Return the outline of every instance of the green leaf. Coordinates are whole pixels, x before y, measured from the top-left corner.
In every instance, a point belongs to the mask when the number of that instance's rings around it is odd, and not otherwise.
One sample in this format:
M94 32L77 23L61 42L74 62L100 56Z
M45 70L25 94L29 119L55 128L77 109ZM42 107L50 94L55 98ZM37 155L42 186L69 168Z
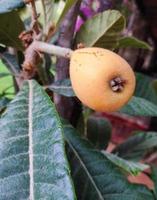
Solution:
M154 190L153 191L155 196L155 200L157 200L157 170L156 166L152 166L151 169L151 177L154 183Z
M11 97L11 100L14 96L14 91L15 93L13 86L13 79L11 75L12 75L8 70L5 65L1 62L1 59L0 61L0 74L9 74L6 76L4 76L0 78L0 96L4 96L10 99ZM1 58L1 54L0 56Z
M69 10L78 0L66 0L66 2L63 10L56 24L56 27L58 27L63 19L64 19L65 16Z
M55 3L54 5L54 0L41 0L43 10L44 20L44 30L43 30L45 34L47 34L49 30L49 28L53 25L54 21L54 9Z
M111 49L115 48L117 44L117 40L119 36L119 35L124 28L125 26L125 19L119 11L115 10L109 10L98 14L86 21L81 27L79 31L76 35L76 44L82 43L86 46L88 47L91 46L102 47L104 48Z
M97 117L91 116L93 117L89 117L87 121L87 137L92 143L96 148L103 149L107 148L109 142L111 138L111 134L112 128L111 124L108 120L103 117Z
M112 152L119 156L125 159L133 160L137 161L142 159L143 157L147 152L155 147L157 147L157 132L137 132L136 134L130 137L123 143L117 146Z
M42 88L34 81L31 80L25 83L21 91L9 105L0 122L0 187L1 195L0 199L10 200L13 199L32 199L37 200L42 199L71 200L75 199L67 161L64 150L64 144L62 132L63 132L61 122L54 106L49 98Z
M65 79L57 81L56 82L49 86L48 85L48 89L49 89L55 92L56 93L60 94L61 95L69 97L73 97L76 96L72 88L70 79Z
M151 85L153 88L155 92L156 97L157 95L157 79L153 80Z
M80 200L112 200L131 200L135 199L142 200L147 200L145 199L153 200L152 193L145 187L141 185L137 185L129 183L126 178L116 166L100 152L92 148L88 141L80 138L80 137L70 125L64 125L64 130L65 138L68 144L69 156L69 160L71 164L71 168L75 187L77 194L77 198Z
M154 117L152 116L157 116L157 106L149 101L145 99L138 97L132 97L132 98L128 103L128 104L123 107L120 111L120 112L125 113L130 115L139 116L149 116Z
M156 83L152 80L154 79L150 77L140 73L136 73L136 87L134 95L135 96L144 98L152 102L153 103L157 104L157 93L155 92L154 85L152 84Z
M8 46L12 46L18 49L19 50L23 50L22 44L19 38L18 37L20 33L24 30L24 25L22 21L17 13L18 12L13 11L13 12L6 13L4 14L0 14L0 22L1 20L0 27L0 43L5 45Z
M50 22L52 22L52 17L53 13L51 12L53 12L54 0L41 0L42 5L43 9L44 17L45 25Z
M0 0L0 13L4 13L9 12L16 9L21 8L25 6L24 0L12 0L14 1L8 0Z
M3 72L5 73L0 73L0 78L7 77L5 76L10 76L12 74L8 73Z
M0 113L4 110L10 101L9 99L5 97L1 97L0 100Z
M118 44L118 48L128 48L126 47L138 48L152 50L152 48L149 44L134 37L126 36L127 37L123 37L119 39Z
M2 53L0 51L0 57L2 60L2 61L4 64L13 75L18 75L20 72L20 67L17 61L17 57L14 55L10 54L6 52Z
M109 153L105 151L103 151L104 156L106 157L112 162L120 168L125 171L129 173L134 176L136 176L141 172L148 168L149 168L149 166L145 164L140 163L126 160L119 157L111 153Z

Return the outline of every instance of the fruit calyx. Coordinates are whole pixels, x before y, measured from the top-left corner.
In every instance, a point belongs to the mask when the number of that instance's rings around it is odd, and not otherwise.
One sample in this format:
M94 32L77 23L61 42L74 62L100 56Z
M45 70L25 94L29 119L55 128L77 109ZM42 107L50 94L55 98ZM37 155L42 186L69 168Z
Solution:
M111 88L113 92L122 92L124 89L124 87L126 83L126 81L119 76L116 77L114 77L111 81L110 79L110 83L109 83Z

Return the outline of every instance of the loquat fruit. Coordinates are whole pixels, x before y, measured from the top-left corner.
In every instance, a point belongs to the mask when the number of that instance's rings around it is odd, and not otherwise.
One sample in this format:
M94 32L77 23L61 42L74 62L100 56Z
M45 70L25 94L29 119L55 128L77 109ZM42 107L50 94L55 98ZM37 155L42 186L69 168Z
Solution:
M117 54L109 50L104 49L100 48L93 47L89 48L84 48L75 50L72 54L70 62L70 77L73 89L76 95L80 100L84 104L94 110L98 111L111 112L116 111L126 104L129 100L133 94L135 87L135 76L133 71L129 64L121 57Z

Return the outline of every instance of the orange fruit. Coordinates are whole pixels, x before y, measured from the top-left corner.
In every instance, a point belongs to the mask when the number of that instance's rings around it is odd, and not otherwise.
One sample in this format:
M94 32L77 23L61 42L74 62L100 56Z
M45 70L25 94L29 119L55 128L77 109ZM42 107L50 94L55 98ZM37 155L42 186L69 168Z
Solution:
M129 64L121 57L115 53L109 50L104 49L100 48L93 47L89 48L84 48L76 50L72 53L70 63L70 77L73 89L76 95L80 100L84 104L94 110L99 111L109 112L116 111L126 104L129 100L133 94L135 87L135 76L133 71Z

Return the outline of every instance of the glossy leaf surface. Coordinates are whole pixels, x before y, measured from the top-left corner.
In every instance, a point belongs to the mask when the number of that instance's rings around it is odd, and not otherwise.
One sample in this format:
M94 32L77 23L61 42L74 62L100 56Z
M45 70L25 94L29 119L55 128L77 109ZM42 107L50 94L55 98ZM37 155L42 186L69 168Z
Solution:
M145 99L139 97L135 97L135 95L120 111L121 112L131 115L138 116L157 116L157 105L156 105L149 101Z
M145 199L153 200L153 196L151 192L145 187L141 185L130 184L125 177L115 165L100 152L96 150L91 146L87 140L82 139L70 125L64 125L64 130L65 138L68 144L68 148L69 160L71 164L71 168L75 187L77 194L77 198L80 200L118 200L116 199L123 200L131 200L135 199L142 200L147 200Z
M87 121L87 137L92 143L96 148L103 149L107 148L109 142L111 138L112 126L110 122L106 119L103 117L95 117L91 116L93 117L89 117Z
M145 42L138 39L134 37L132 37L126 36L128 37L123 37L119 39L118 44L119 42L118 47L119 48L128 48L126 47L138 48L151 50L152 49L150 45Z
M22 21L17 13L18 12L13 11L12 12L1 14L0 15L0 43L1 43L7 46L11 46L17 48L19 50L23 50L22 44L19 38L20 33L24 30L24 25Z
M112 152L119 156L125 159L134 160L141 160L146 153L147 152L155 147L157 147L157 132L137 132L136 134L130 137L123 143L117 146Z
M112 162L120 168L125 171L131 174L132 175L136 176L137 175L141 172L150 167L149 166L149 165L144 164L136 162L126 160L119 157L118 156L111 153L109 153L105 151L103 151L103 154Z

